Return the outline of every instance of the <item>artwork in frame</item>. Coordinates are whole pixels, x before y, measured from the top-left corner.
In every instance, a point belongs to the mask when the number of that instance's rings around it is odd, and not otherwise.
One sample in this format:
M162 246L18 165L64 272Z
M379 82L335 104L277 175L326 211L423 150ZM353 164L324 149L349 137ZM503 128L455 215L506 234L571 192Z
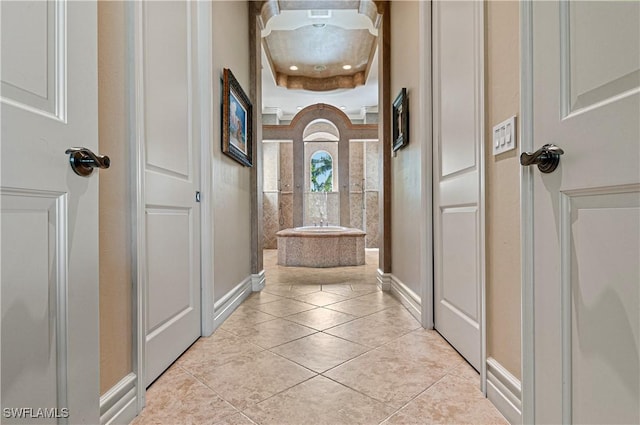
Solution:
M406 88L402 88L400 92L393 103L393 150L394 152L406 146L409 142L409 113L408 100Z
M245 166L252 167L252 105L249 99L234 76L230 69L225 68L223 72L222 143L222 149L224 153Z

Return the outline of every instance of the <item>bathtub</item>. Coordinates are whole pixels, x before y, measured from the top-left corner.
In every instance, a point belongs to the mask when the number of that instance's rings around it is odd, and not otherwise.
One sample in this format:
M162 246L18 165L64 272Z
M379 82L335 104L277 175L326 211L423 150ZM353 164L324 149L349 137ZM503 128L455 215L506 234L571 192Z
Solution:
M316 268L365 265L365 232L358 229L336 226L316 227L312 225L282 230L276 233L278 248L278 264L284 266L312 267Z

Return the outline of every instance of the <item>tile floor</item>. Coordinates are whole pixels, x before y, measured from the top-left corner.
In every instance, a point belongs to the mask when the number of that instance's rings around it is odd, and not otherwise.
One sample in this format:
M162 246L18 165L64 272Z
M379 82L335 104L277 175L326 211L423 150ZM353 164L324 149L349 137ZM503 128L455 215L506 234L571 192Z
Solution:
M479 376L436 332L423 330L418 323L394 297L376 288L377 251L367 251L367 266L324 269L287 268L276 266L277 251L265 251L266 289L248 298L211 337L201 338L186 352L147 390L147 407L132 424L192 424L196 425L249 424L331 424L506 424L505 419L479 391Z

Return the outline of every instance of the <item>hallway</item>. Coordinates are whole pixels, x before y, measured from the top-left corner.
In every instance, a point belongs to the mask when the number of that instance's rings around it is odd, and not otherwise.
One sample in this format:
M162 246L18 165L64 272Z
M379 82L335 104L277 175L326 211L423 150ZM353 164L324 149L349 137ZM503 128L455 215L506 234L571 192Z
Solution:
M367 266L326 269L287 268L276 265L277 250L265 251L266 288L260 293L255 293L242 304L211 337L200 339L148 389L146 407L133 424L333 424L421 424L432 423L503 424L507 423L491 403L479 391L479 376L436 332L423 330L419 324L392 295L379 291L376 285L377 251L367 251Z

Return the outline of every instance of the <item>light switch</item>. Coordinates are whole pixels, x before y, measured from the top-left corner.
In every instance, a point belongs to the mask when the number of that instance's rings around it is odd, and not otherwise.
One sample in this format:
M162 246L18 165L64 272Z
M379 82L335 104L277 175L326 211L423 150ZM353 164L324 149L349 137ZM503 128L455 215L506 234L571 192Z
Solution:
M515 124L516 117L514 116L498 124L493 127L493 154L494 156L516 148L516 122Z

